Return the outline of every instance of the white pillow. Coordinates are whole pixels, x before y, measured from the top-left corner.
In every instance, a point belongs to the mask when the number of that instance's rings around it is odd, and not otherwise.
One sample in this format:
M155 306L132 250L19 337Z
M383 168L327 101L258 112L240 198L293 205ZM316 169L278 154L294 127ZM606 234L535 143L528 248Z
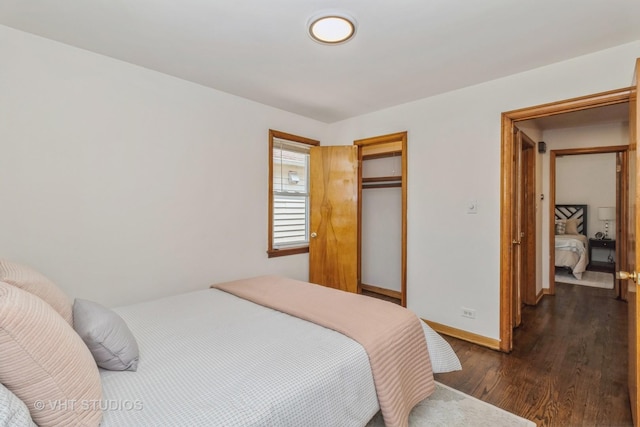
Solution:
M450 344L428 325L424 321L420 320L424 331L430 357L433 373L444 373L463 369L459 360L459 359L450 345Z
M127 370L136 372L139 359L139 350L135 338L123 319L113 311L97 303L81 299L76 299L73 306L73 327L89 349L99 367L109 370L122 371Z
M35 423L33 422L29 411L25 403L16 396L8 389L4 385L0 384L0 427L14 427L18 426L31 427L37 427Z

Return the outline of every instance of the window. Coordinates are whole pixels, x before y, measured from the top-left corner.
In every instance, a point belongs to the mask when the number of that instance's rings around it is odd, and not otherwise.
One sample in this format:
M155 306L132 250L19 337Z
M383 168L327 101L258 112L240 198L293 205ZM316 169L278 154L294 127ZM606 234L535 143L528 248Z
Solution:
M320 145L318 141L273 130L269 130L269 236L268 255L272 257L308 252L309 226L309 170L310 150L312 146Z

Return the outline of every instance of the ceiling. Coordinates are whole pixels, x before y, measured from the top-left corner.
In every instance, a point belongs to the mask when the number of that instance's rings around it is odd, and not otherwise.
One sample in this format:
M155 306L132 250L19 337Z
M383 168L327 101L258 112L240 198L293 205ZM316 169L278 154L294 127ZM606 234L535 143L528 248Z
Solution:
M0 0L0 24L101 54L315 119L329 123L546 65L640 39L640 1L632 0L481 0L160 0ZM358 21L357 36L347 43L333 46L317 44L307 34L307 20L318 12L324 10L350 13Z

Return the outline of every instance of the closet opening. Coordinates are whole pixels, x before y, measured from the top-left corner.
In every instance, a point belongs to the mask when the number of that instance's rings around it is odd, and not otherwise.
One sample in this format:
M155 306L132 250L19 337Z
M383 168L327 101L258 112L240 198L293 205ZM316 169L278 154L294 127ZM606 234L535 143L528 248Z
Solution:
M358 218L358 292L388 300L406 307L406 295L407 187L407 132L398 133L353 141L358 147Z

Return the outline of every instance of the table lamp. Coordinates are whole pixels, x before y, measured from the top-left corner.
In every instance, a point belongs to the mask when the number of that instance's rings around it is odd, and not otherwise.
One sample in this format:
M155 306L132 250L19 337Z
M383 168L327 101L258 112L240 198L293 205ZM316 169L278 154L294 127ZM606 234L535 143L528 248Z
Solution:
M616 212L614 207L598 207L598 219L604 221L605 221L605 239L609 239L608 234L608 224L610 220L615 220L616 216Z

